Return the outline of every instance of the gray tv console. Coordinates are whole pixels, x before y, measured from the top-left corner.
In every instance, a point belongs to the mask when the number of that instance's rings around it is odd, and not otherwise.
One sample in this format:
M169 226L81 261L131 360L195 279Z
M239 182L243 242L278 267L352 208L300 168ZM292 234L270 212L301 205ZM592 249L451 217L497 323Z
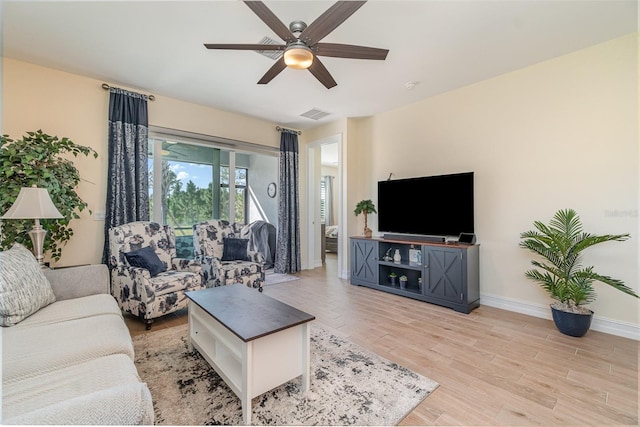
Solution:
M350 238L351 284L375 289L447 307L467 314L479 306L479 244L469 245L389 238L369 238L357 236ZM388 277L394 271L398 277L405 275L409 279L403 288L398 284L392 284ZM410 249L421 251L421 262L410 262ZM399 263L384 259L385 255L393 256L397 248L402 259Z

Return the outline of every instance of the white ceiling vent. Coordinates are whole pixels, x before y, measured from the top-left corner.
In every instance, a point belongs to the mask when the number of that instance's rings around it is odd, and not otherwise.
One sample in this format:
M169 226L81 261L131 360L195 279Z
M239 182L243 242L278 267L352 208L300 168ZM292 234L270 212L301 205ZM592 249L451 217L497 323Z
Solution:
M303 117L305 117L310 119L317 120L321 119L331 114L331 113L320 110L316 108L314 108L300 115Z
M283 51L275 50L259 50L254 52L256 52L273 60L277 60L283 55ZM264 44L281 45L282 43L265 36L257 44Z

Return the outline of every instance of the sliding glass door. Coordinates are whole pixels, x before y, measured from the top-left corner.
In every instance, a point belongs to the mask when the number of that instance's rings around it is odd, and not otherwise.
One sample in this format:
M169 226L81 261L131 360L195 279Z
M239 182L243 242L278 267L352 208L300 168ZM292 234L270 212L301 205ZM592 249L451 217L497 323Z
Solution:
M212 219L228 219L230 210L229 201L230 184L229 179L229 166L221 164L221 158L229 158L229 153L216 148L181 142L158 139L150 139L149 168L149 193L151 217L154 221L172 226L175 231L178 256L190 258L193 252L192 227L196 223ZM245 199L247 179L247 168L236 167L236 173L234 205L235 212L234 221L245 224Z
M163 135L159 136L150 133L149 144L149 194L151 218L156 222L172 226L175 231L178 256L191 259L193 252L192 228L195 223L212 219L222 219L243 224L248 224L256 220L277 223L277 206L276 199L270 197L267 192L268 183L276 181L277 174L277 156L242 152L217 147L208 142L199 143L191 139L184 140Z

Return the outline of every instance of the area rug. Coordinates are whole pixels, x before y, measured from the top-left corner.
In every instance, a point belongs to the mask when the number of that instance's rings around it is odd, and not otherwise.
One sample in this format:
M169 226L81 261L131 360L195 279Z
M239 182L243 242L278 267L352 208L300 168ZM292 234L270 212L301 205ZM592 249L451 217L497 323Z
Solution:
M300 376L252 400L252 424L260 425L396 425L423 400L438 387L438 383L383 358L345 339L335 336L315 323L311 325L311 372L310 389L305 393L301 392ZM241 402L196 350L190 353L187 349L187 324L166 329L154 331L134 337L135 361L141 380L147 383L153 397L156 425L242 425Z
M300 280L297 276L284 273L276 273L272 271L268 271L265 275L265 281L264 285L270 285L297 280Z

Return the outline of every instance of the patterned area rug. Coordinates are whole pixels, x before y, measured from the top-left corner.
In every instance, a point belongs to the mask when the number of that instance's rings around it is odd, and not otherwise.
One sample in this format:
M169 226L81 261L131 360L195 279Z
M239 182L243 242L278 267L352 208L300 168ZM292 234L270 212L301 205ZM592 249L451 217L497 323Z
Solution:
M310 390L303 394L299 377L253 399L252 404L252 424L257 425L396 425L438 386L436 382L385 359L327 331L314 322L311 327L311 379ZM187 324L140 335L133 338L138 372L142 380L147 383L153 397L156 425L242 425L241 402L202 357L196 351L189 353L187 349Z
M269 285L286 282L297 280L300 280L297 276L284 273L276 273L271 270L266 272L265 277L265 281L264 285Z

